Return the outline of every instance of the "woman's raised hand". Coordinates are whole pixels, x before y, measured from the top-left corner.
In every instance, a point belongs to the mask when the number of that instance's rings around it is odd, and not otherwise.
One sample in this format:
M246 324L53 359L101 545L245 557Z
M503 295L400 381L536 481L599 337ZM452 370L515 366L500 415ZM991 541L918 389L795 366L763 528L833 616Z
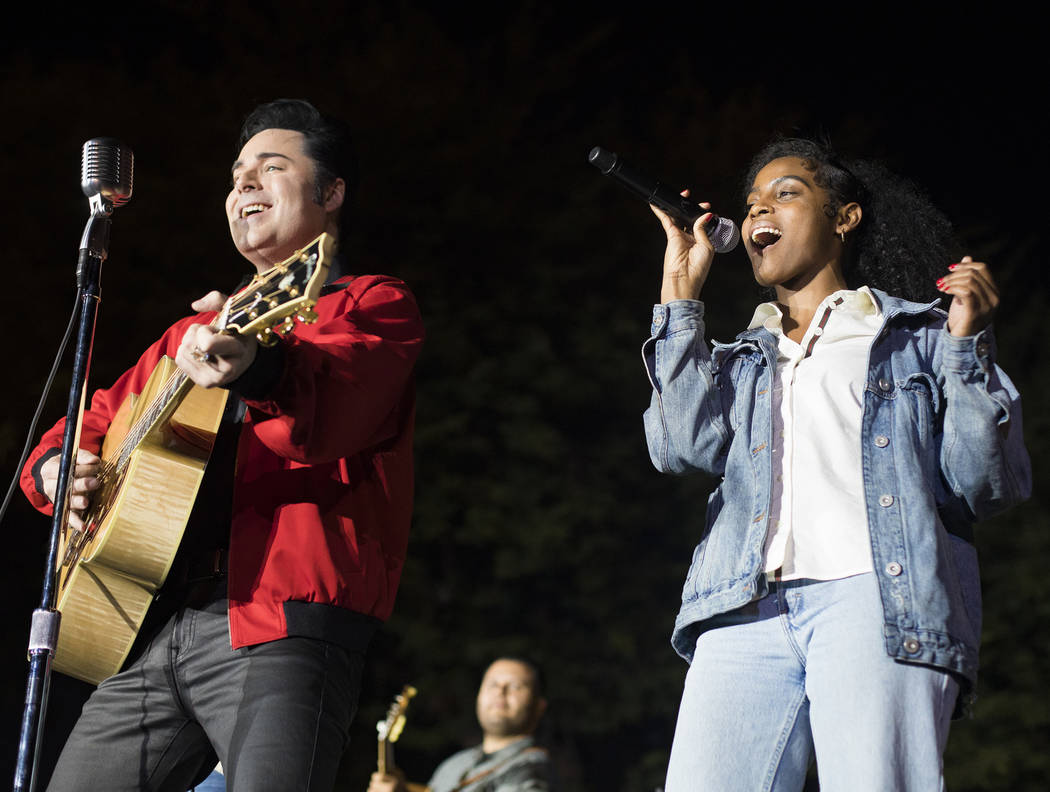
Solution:
M949 265L949 274L937 280L937 289L952 296L948 312L948 330L952 335L963 337L975 335L987 327L990 323L999 303L999 291L985 262L974 262L970 256L964 256L960 262Z
M692 235L680 229L668 214L651 205L651 210L660 219L667 237L661 292L661 303L684 299L698 299L712 263L714 250L702 226L713 215L708 212L699 217L693 225ZM710 203L700 203L704 209L710 209ZM690 191L684 190L681 194L687 198Z

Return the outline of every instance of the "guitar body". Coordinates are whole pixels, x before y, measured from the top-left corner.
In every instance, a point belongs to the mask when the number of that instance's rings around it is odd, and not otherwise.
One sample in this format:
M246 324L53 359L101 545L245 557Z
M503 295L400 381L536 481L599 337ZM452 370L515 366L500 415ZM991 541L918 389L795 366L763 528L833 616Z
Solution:
M167 356L156 365L141 394L129 397L114 417L102 446L100 484L85 515L86 532L64 527L58 576L58 605L61 621L53 669L95 684L117 672L124 663L155 594L166 579L183 536L225 408L228 391L219 388L203 389L193 384ZM275 344L274 328L281 326L286 333L294 331L295 321L310 322L318 317L311 309L319 298L334 250L334 239L324 233L280 264L257 276L246 288L229 298L212 326L230 334L255 334L261 344Z
M55 670L95 684L121 669L155 594L166 579L189 519L226 403L228 390L192 387L170 418L140 440L118 475L111 480L103 479L88 519L94 521L94 532L74 560L60 568L58 605L63 617L54 662ZM118 411L103 444L102 459L113 461L130 426L134 426L162 386L175 371L175 363L167 356L157 364L141 394L129 397Z

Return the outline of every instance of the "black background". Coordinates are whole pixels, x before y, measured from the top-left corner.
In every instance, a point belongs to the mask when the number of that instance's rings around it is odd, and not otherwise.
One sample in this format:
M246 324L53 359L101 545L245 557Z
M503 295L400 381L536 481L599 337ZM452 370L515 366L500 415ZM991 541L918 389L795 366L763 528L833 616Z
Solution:
M120 137L136 152L135 195L115 216L90 381L107 385L201 293L234 284L246 268L229 241L222 209L239 121L256 103L281 96L303 97L353 123L364 170L353 238L343 243L356 271L396 274L410 282L423 309L429 336L418 370L417 505L410 554L394 616L373 647L341 789L363 790L374 764L373 724L405 681L421 688L399 748L399 764L421 781L449 751L478 739L471 700L486 660L503 651L531 653L548 668L551 706L544 728L567 789L652 789L661 784L684 667L667 644L681 584L711 481L659 477L648 462L639 419L649 394L638 354L658 292L663 233L645 208L585 162L593 144L613 149L739 219L738 179L750 155L775 133L828 134L844 152L878 158L917 181L952 219L967 251L991 264L1002 289L998 358L1025 396L1026 434L1038 481L1032 501L979 529L986 607L982 675L975 718L954 725L946 759L950 789L1042 789L1047 775L1047 535L1042 352L1046 339L1044 254L1047 202L1044 45L1036 34L991 19L923 18L910 9L721 8L664 3L621 13L599 5L562 8L517 0L479 11L413 2L206 4L168 0L127 15L27 10L7 18L2 36L0 149L5 157L3 364L7 382L0 434L5 473L13 475L30 416L73 301L73 266L87 208L78 188L80 145L97 134ZM46 523L18 495L4 521L9 585L3 629L2 767L13 761L23 691L28 615L37 602ZM705 290L713 336L725 340L745 324L759 295L742 249L720 258ZM56 676L48 753L79 707L84 688ZM66 380L50 397L46 426L64 411Z

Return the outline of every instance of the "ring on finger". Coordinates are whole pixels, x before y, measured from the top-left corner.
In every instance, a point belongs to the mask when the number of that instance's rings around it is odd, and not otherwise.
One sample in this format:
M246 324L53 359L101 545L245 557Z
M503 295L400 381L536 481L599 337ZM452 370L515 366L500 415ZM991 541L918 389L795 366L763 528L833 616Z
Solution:
M210 353L206 352L199 347L195 345L191 352L191 356L197 361L203 363L208 363L214 360L214 358Z

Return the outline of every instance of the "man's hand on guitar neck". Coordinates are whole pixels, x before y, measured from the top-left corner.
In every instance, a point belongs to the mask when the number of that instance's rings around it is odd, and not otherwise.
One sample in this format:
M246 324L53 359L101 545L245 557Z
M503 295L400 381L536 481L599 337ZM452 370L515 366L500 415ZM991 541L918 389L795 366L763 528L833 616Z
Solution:
M372 774L367 792L430 792L430 788L426 785L407 781L400 769L394 768L391 774L382 774L377 772Z
M195 383L204 388L223 387L240 377L255 359L258 343L254 336L229 335L219 332L215 327L196 323L190 327L184 336L176 355L175 362L184 373ZM197 312L221 310L226 297L216 290L192 303L191 307Z
M406 792L405 781L404 774L399 770L395 769L393 774L390 773L384 774L377 772L372 774L367 792Z
M70 526L79 531L84 528L83 511L88 508L92 491L98 488L99 484L98 474L100 469L101 461L99 457L90 451L80 448L77 453L75 471L69 500L70 504L68 519ZM56 454L41 465L40 472L43 493L54 503L57 490L60 462L60 455Z

